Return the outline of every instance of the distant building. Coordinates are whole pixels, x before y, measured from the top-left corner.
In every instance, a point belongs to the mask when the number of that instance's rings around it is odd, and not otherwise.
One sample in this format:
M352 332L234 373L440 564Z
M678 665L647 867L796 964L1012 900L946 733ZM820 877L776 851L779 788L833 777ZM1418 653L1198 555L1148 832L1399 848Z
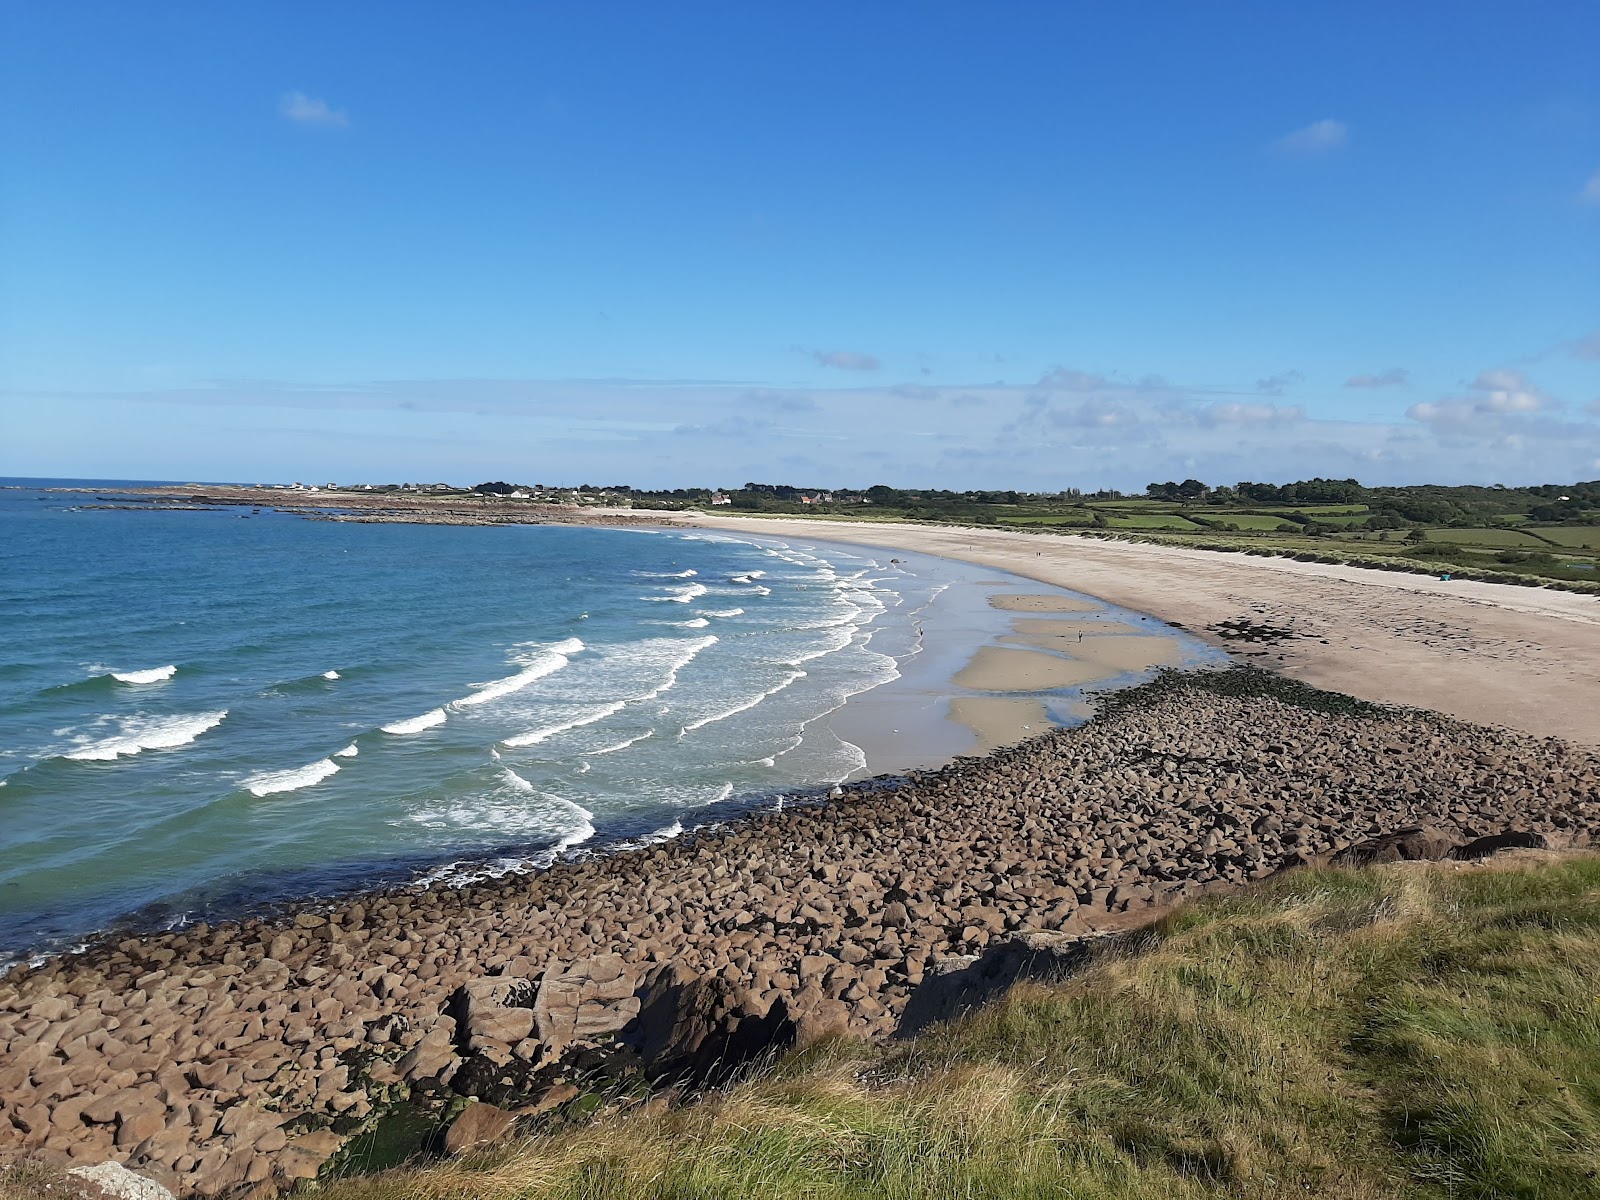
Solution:
M710 504L714 506L725 506L733 504L731 498L726 493L716 492L711 495Z

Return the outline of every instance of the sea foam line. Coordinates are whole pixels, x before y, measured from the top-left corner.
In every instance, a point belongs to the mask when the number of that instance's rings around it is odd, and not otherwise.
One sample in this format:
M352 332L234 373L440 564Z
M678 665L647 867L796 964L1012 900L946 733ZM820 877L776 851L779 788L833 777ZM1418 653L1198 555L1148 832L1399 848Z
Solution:
M511 748L519 748L537 744L557 735L601 720L621 710L629 702L624 700L610 703L601 707L586 715L538 730L504 739L502 744Z
M802 670L795 670L783 682L745 702L719 713L699 719L684 726L679 735L681 737L688 733L728 718L755 707L771 696L788 687L801 678L805 677L807 673Z

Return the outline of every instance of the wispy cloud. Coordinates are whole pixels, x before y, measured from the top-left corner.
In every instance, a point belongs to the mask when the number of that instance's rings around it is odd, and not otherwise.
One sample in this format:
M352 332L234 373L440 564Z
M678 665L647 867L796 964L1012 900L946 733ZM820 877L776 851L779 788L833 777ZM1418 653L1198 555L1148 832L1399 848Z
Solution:
M872 371L880 368L881 362L876 356L863 352L848 350L835 350L829 351L802 349L802 351L820 365L843 370L862 371Z
M298 124L342 128L350 125L346 110L332 108L326 101L299 91L290 91L280 98L279 112L287 119Z
M263 382L133 393L70 395L0 391L0 426L11 403L59 423L61 440L95 438L111 457L152 429L190 429L217 439L217 454L250 441L215 427L325 429L342 440L317 472L371 478L519 478L677 485L807 474L794 484L1054 488L1137 485L1151 478L1276 479L1354 475L1367 483L1591 478L1600 450L1600 418L1590 389L1567 408L1521 371L1500 368L1410 408L1405 417L1339 419L1255 392L1070 372L1045 377L1055 384L880 385L860 375L832 387L781 388L727 382L592 380L395 380L333 386ZM372 427L419 440L415 453L343 437ZM275 461L300 464L316 439L306 435L291 449L272 450ZM255 478L260 465L238 465L223 474ZM199 467L172 465L167 477L194 475Z
M1376 374L1361 374L1353 376L1347 380L1344 386L1348 388L1362 388L1371 389L1404 386L1409 385L1409 370L1399 367L1395 367Z
M1576 358L1587 360L1600 360L1600 328L1570 343L1569 349Z
M1326 117L1279 138L1273 146L1281 152L1298 155L1311 155L1324 153L1339 149L1347 143L1349 135L1349 126L1344 122Z
M1263 378L1256 381L1256 387L1260 392L1270 395L1281 395L1286 389L1303 381L1304 375L1296 369Z
M1040 379L1037 386L1044 388L1061 389L1078 392L1089 392L1101 390L1111 385L1106 376L1067 368L1055 368Z
M1580 199L1587 204L1600 205L1600 169L1597 169L1587 181L1580 194Z

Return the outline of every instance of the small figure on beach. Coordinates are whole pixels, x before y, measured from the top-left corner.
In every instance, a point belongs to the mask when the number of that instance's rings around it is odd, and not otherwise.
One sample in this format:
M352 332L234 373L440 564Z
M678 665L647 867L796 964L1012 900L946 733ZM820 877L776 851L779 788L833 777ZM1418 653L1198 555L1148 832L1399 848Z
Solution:
M1078 642L1081 644L1084 638L1084 635L1083 631L1079 631L1078 636Z

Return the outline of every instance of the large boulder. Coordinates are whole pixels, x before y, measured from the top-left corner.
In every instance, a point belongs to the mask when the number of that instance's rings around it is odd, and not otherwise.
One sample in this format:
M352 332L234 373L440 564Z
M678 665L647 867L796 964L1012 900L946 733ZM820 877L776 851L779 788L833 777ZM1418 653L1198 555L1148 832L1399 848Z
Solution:
M1500 833L1481 837L1455 848L1451 857L1461 860L1476 860L1506 849L1524 849L1551 850L1563 848L1563 840L1538 831L1507 830Z
M1447 858L1463 840L1458 834L1433 826L1419 826L1400 830L1346 847L1333 855L1329 863L1336 867L1352 867L1403 861L1437 861Z
M173 1193L164 1186L132 1171L115 1161L106 1161L94 1165L73 1167L66 1174L91 1184L99 1189L99 1194L107 1200L174 1200Z
M698 976L678 965L668 964L651 973L640 990L638 1015L621 1034L621 1040L637 1050L657 1082L705 1086L725 1081L754 1059L794 1043L796 1031L784 1001L779 999L768 1008L757 994L719 976Z
M477 1102L468 1104L450 1125L445 1135L444 1146L447 1154L456 1155L496 1144L510 1133L516 1121L516 1115L489 1103Z
M977 1009L1024 979L1058 980L1071 974L1086 962L1099 938L1070 932L1026 932L989 945L981 956L958 956L931 963L918 987L909 997L894 1036L913 1036L934 1023L951 1020Z
M635 994L636 982L622 958L612 953L581 960L562 969L552 966L542 977L532 1008L538 1034L547 1055L556 1055L574 1042L619 1032L640 1013L640 1000Z

